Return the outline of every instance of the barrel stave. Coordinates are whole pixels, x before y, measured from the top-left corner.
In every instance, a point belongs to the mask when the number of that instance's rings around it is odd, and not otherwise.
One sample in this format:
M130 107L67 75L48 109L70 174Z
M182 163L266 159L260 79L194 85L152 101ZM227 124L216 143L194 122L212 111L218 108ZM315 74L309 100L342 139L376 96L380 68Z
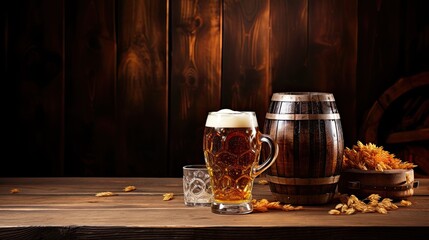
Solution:
M264 127L264 132L270 135L279 144L279 155L276 161L267 172L268 176L276 176L287 179L316 179L324 179L339 176L342 162L342 153L344 144L341 123L334 99L332 94L316 93L302 93L298 94L286 93L291 95L274 94L269 106ZM322 204L331 200L336 190L338 180L333 181L307 184L282 183L270 181L270 190L277 199L284 202L303 204Z

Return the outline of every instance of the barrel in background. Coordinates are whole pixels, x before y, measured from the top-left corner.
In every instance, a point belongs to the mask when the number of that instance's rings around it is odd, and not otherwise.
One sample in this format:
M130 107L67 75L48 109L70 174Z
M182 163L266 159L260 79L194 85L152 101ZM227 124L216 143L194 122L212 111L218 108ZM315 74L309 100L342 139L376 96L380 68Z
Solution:
M263 131L271 136L279 144L279 154L277 160L268 170L266 175L269 182L271 191L278 201L294 204L323 204L329 202L335 193L341 170L344 142L341 122L333 94L329 93L309 92L287 92L273 94L266 117Z

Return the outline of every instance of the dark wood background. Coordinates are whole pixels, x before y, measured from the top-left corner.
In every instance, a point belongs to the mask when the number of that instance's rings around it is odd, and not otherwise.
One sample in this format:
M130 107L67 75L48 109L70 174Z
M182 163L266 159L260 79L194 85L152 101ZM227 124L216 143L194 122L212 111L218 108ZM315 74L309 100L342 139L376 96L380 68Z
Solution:
M367 112L379 96L399 79L429 70L429 1L417 0L212 0L18 0L5 2L1 11L2 20L1 47L3 120L1 176L101 176L158 177L181 176L181 167L186 164L204 162L202 151L202 133L207 112L224 108L256 111L261 128L272 92L295 91L326 91L334 94L341 115L346 146L350 146L362 138L360 131Z

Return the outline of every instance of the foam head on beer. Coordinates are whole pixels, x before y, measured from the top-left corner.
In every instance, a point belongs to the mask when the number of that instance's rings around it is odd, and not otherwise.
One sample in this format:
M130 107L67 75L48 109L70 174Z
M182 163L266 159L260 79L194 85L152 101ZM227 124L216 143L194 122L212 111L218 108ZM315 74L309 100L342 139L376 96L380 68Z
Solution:
M236 111L228 109L223 109L216 112L212 112L208 115L205 127L224 128L249 128L258 127L257 119L254 112L244 112Z

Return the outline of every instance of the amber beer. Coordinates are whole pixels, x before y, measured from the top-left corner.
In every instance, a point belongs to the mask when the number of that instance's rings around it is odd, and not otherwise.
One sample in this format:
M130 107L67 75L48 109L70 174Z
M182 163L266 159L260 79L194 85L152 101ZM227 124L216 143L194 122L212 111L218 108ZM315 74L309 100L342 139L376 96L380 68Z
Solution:
M259 130L255 112L240 112L229 110L222 110L217 112L210 112L205 126L203 148L206 163L210 176L214 201L212 204L212 211L216 213L227 214L244 214L253 211L251 203L252 198L252 190L254 178L268 168L276 159L278 152L277 144L267 135L261 134ZM263 142L267 143L269 147L270 153L267 159L259 166L259 159L261 148Z

